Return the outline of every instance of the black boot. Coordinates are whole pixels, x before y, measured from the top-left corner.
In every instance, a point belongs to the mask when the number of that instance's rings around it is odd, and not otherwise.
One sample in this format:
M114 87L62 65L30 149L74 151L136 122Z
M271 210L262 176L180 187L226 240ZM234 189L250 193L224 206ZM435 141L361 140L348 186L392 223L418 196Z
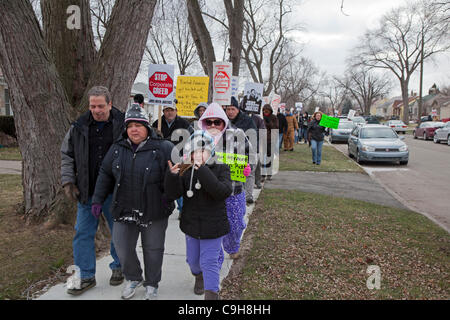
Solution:
M202 273L201 273L197 275L193 275L195 276L194 293L197 295L201 295L204 294L204 282Z

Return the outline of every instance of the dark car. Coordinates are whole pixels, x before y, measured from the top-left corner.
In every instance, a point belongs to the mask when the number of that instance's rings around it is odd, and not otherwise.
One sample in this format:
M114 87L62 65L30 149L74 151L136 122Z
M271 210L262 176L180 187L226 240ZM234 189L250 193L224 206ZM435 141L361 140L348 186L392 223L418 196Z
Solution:
M380 124L379 120L375 117L371 116L368 116L366 119L366 123L369 124Z

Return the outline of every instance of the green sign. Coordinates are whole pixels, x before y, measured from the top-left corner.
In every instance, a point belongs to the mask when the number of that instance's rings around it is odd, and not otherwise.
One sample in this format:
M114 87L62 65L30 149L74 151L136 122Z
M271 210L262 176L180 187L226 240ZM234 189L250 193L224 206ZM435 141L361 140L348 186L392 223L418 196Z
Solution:
M235 181L246 182L246 178L243 174L243 170L246 168L248 161L248 156L239 154L229 153L216 152L217 159L218 163L223 163L227 164L230 168L231 174L231 180Z
M341 119L337 118L328 116L326 114L322 114L322 117L320 122L319 125L325 127L334 129L338 129L339 121Z

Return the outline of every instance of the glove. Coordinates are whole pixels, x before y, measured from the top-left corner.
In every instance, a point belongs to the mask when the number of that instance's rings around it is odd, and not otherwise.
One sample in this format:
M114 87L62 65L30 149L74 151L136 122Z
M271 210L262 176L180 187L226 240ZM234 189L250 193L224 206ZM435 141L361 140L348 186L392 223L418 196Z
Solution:
M65 194L67 198L74 201L78 201L79 190L78 189L73 183L66 183L63 187Z
M246 178L247 177L249 176L251 172L251 168L249 164L247 164L247 167L243 170L243 174Z
M102 210L102 205L100 204L92 204L91 208L91 212L93 216L97 219L100 217Z

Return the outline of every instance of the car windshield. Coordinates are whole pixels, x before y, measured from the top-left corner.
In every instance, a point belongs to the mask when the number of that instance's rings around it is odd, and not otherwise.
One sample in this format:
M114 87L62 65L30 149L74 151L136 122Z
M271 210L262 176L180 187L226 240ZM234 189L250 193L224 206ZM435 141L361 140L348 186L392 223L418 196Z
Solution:
M398 120L394 121L390 121L390 124L403 124L403 122Z
M365 139L382 138L397 138L397 136L395 132L390 128L363 128L361 132L361 138Z
M341 122L340 120L338 127L338 129L352 129L353 127L353 123L351 122Z
M351 121L356 122L365 122L365 119L361 117L355 117L351 119L353 120Z

